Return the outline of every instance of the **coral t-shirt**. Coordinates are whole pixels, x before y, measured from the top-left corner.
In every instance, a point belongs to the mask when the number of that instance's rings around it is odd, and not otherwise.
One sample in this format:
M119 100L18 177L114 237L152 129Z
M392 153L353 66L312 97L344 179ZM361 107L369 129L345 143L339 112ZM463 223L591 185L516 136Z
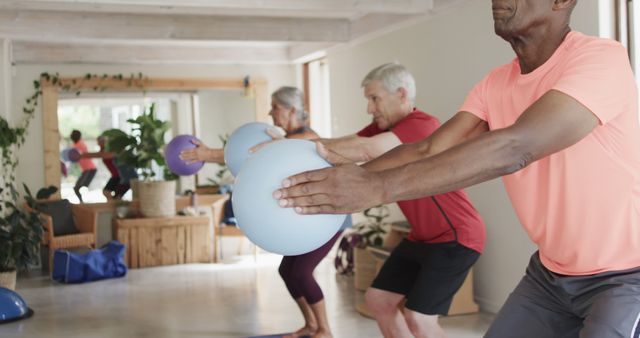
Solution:
M491 131L512 125L525 110L549 90L557 90L572 97L590 110L599 120L599 125L587 136L572 146L541 159L521 170L502 178L520 221L531 238L538 246L541 260L549 270L566 275L584 275L640 267L640 129L638 121L637 91L626 49L617 42L570 32L554 54L542 65L529 74L521 74L518 60L494 69L473 89L460 109L487 121Z
M484 250L485 236L485 226L482 219L463 190L459 190L448 193L416 199L396 202L412 227L407 238L412 241L431 243L442 243L456 240L463 245L480 253ZM389 131L395 134L402 143L412 143L423 139L432 134L441 124L436 118L415 109L411 113L397 123L389 130L381 130L376 123L372 123L356 134L362 137L369 137Z
M96 167L92 160L89 158L83 158L79 160L78 159L78 163L83 172L89 170L96 169ZM79 142L74 143L73 147L77 149L80 153L81 154L87 153L88 149L84 141L82 140L77 141Z

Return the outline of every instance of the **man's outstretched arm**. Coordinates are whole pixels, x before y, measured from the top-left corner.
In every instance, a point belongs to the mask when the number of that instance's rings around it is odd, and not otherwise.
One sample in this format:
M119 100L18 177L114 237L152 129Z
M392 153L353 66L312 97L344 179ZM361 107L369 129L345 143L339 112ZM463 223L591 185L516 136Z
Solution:
M467 112L459 112L453 117L441 126L428 137L423 140L418 142L400 145L373 160L362 165L366 169L370 171L380 171L397 167L429 157L452 147L457 144L473 138L489 130L486 122Z
M319 139L315 141L322 144L321 153L324 153L327 160L333 164L354 163L366 162L376 158L388 151L402 144L399 138L392 131L387 131L371 137L362 137L355 134L343 137L330 139Z
M551 90L528 108L512 126L485 133L432 156L397 167L377 172L370 171L351 165L307 172L290 177L283 182L284 188L273 193L281 206L296 207L297 212L306 214L355 212L374 205L438 194L466 187L517 171L537 160L575 144L591 132L598 124L598 120L592 112L573 98L559 91Z

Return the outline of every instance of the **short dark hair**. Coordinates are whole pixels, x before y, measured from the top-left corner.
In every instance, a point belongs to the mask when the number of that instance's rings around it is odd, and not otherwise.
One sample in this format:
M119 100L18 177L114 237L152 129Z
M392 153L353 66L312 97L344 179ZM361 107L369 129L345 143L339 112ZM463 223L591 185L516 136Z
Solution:
M82 133L78 130L76 130L74 129L71 133L70 137L73 142L78 142L82 137Z

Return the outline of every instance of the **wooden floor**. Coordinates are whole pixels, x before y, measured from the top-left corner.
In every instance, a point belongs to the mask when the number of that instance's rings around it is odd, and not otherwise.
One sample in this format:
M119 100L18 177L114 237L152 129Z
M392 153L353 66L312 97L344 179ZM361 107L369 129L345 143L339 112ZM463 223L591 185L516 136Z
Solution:
M0 338L29 337L65 338L108 337L242 337L274 334L294 330L302 325L302 319L295 304L288 294L277 272L280 256L260 254L255 262L252 255L228 257L226 262L215 264L195 264L131 270L125 278L75 285L63 285L50 282L47 277L36 273L18 279L18 291L36 313L31 319L0 325ZM335 275L330 259L325 259L315 272L325 294L330 320L335 337L381 337L374 320L360 316L354 309L354 296L353 279ZM484 313L441 318L441 323L450 338L480 338L489 325L494 316Z

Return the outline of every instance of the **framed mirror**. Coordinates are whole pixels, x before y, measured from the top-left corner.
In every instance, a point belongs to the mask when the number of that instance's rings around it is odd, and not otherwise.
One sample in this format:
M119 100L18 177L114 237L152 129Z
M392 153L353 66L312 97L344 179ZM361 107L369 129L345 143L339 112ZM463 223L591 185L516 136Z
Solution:
M261 79L252 79L247 92L243 79L163 79L159 78L143 79L133 85L125 80L72 78L61 78L60 83L55 84L42 80L43 141L45 172L45 186L53 185L59 189L56 198L60 198L61 185L60 154L61 139L68 135L61 135L58 111L61 101L76 96L61 89L66 84L85 93L79 96L85 100L102 96L112 98L122 96L138 96L163 97L162 93L170 93L169 97L182 97L172 101L174 106L170 118L175 125L172 129L172 134L189 133L201 138L205 144L211 147L222 146L219 137L228 134L240 124L252 121L268 122L269 100L266 81ZM208 178L215 174L218 166L211 166L194 178L197 184L206 184ZM100 87L99 96L90 94ZM252 98L247 101L246 96Z

